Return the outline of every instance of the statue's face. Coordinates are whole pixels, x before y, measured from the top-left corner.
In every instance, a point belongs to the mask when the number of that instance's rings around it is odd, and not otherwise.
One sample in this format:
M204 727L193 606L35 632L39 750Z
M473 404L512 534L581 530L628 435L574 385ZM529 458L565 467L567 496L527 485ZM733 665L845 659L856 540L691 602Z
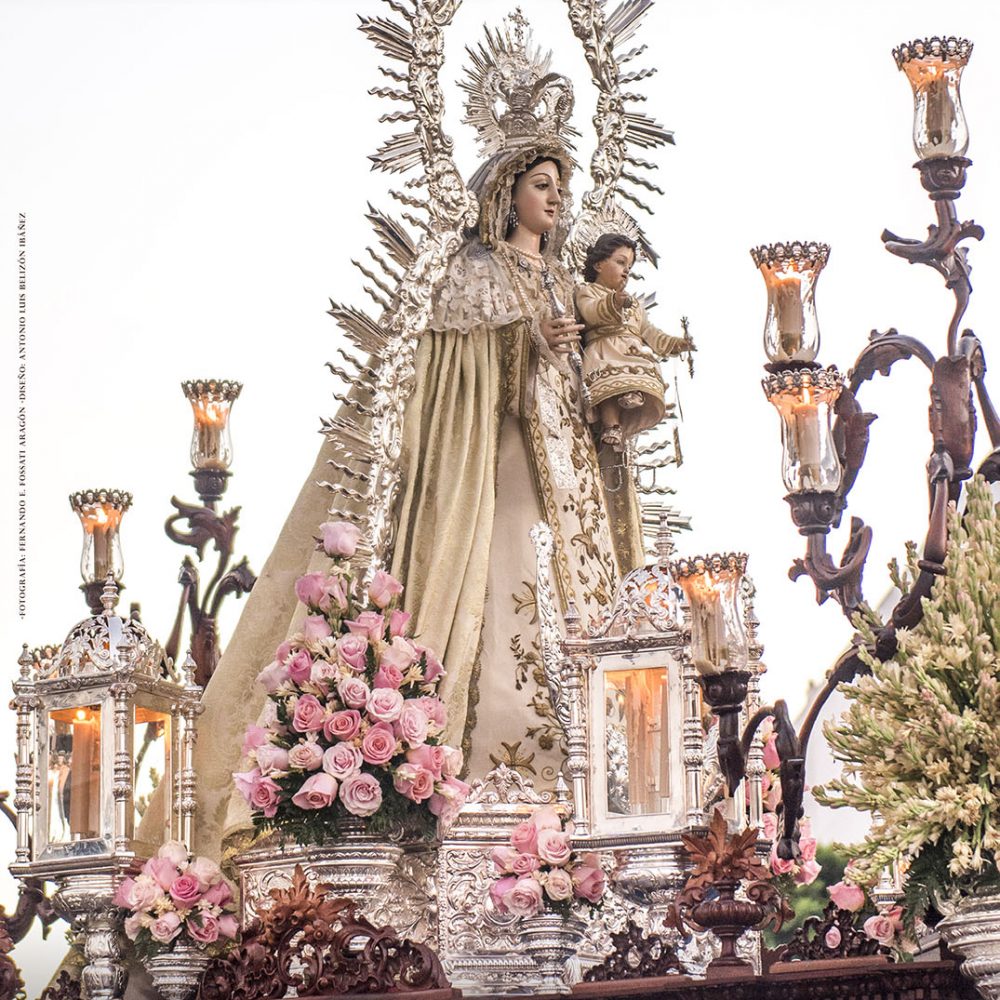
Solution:
M610 289L623 290L635 261L635 255L629 247L617 248L605 259L596 263L594 267L596 274L596 283Z
M534 167L518 179L513 189L513 202L518 218L518 224L533 234L539 236L552 230L556 224L562 197L558 166L552 161L546 160Z

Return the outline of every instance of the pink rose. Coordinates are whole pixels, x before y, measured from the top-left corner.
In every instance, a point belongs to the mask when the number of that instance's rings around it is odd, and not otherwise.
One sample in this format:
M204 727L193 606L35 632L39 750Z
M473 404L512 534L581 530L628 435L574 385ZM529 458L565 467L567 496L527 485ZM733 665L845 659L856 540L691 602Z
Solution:
M265 817L270 818L275 815L280 794L280 788L271 778L262 776L259 769L255 768L250 771L233 773L237 788L247 801L251 808L263 812Z
M203 888L216 885L222 882L223 877L219 864L204 856L200 856L193 859L186 869L186 873L198 879Z
M436 780L441 778L445 759L445 747L427 744L406 751L406 760L425 768L433 774Z
M214 943L219 938L219 921L213 916L206 913L201 913L197 917L193 916L187 919L186 924L188 933L193 940L206 944Z
M411 613L397 609L392 611L390 615L389 630L391 637L404 636L411 617Z
M464 761L463 754L460 749L449 746L443 746L444 758L443 775L446 777L457 777L461 772Z
M537 841L537 854L543 860L551 864L559 866L566 864L569 860L571 852L569 835L561 830L543 829L538 832Z
M284 771L288 766L288 750L269 743L257 748L254 752L253 756L261 773L266 775L278 771Z
M313 664L312 670L310 676L310 680L313 684L323 686L324 689L328 691L330 686L329 682L337 680L341 675L341 669L337 663L324 659L317 659Z
M180 909L191 909L202 898L203 892L202 887L197 878L186 873L175 879L169 889L169 894Z
M136 911L144 911L152 908L155 902L163 896L163 890L157 881L148 875L140 875L138 879L126 878L117 888L114 899L116 905Z
M327 522L319 526L321 544L324 551L328 556L348 559L354 556L361 533L360 528L350 522L340 521L338 522Z
M447 726L447 710L445 705L439 698L432 696L423 696L414 700L414 703L426 714L431 724L440 733Z
M778 770L780 766L780 758L777 751L777 737L773 733L765 741L763 745L763 763L765 767L770 770Z
M830 950L835 950L840 946L842 939L841 931L835 925L827 930L824 940L826 948Z
M817 842L816 838L808 836L801 836L799 843L801 858L805 861L814 861L817 847Z
M369 641L367 635L354 634L353 632L339 637L336 644L338 660L349 669L360 673L366 669Z
M313 572L301 576L296 582L294 588L297 598L308 607L326 610L321 604L326 595L326 575L321 572Z
M503 903L507 912L520 917L526 917L536 915L542 908L542 886L535 878L526 877L517 880L514 885L503 897Z
M343 779L360 770L363 763L363 759L361 751L348 742L341 742L329 748L323 753L322 762L323 770L339 780Z
M795 866L795 861L784 859L778 856L776 846L776 844L772 849L770 857L770 866L773 873L777 875L787 874L793 870Z
M374 814L382 804L382 792L380 784L372 775L363 772L351 776L345 779L340 788L340 799L347 811L356 816L364 817Z
M830 898L838 908L853 912L861 910L865 904L865 893L859 886L841 881L827 888Z
M506 906L503 901L507 893L513 888L517 881L516 876L510 876L496 881L490 886L490 895L495 906L499 912L505 914L508 912Z
M497 846L491 853L491 858L496 868L499 873L508 873L513 871L513 863L516 858L520 856L518 852L511 847L507 846Z
M149 932L156 941L163 943L169 943L180 933L181 927L180 917L173 911L168 911L163 914L149 926Z
M213 906L225 907L232 899L232 892L229 885L226 881L222 880L210 886L204 895L203 900Z
M298 732L317 732L322 730L325 720L325 710L316 697L312 695L304 695L297 699L292 720L292 728Z
M766 839L772 842L778 840L779 822L779 818L776 813L768 812L764 812L762 819L762 836Z
M305 642L315 642L330 637L333 633L331 627L323 615L310 615L305 618L303 624L303 633Z
M358 677L348 677L338 685L338 692L342 701L349 709L360 709L366 706L370 692L366 683Z
M401 676L411 666L418 661L419 655L410 641L400 636L394 636L390 644L381 649L378 660L380 666L389 666L394 667L399 671Z
M434 794L435 782L433 774L426 769L412 763L403 763L395 771L393 777L393 784L396 791L415 802L421 802L427 800Z
M176 865L169 858L155 857L145 863L142 869L142 873L151 877L164 891L168 891L179 873Z
M345 610L348 603L347 594L340 577L333 575L325 578L324 585L324 592L319 605L322 611L327 612L334 607L340 611Z
M284 663L291 652L292 648L292 641L286 640L277 646L275 653L274 660L279 663Z
M454 777L445 779L436 786L435 794L429 799L428 806L431 813L439 817L440 825L444 827L450 826L457 817L468 796L470 786Z
M512 870L514 874L520 876L529 875L539 870L541 863L538 857L532 854L517 854L512 864Z
M171 861L177 868L182 870L187 866L190 855L185 845L175 840L171 840L162 844L157 851L157 856L161 858L165 858Z
M354 739L360 730L361 716L356 709L348 709L335 712L326 718L323 731L327 739L331 741L349 741Z
M403 680L403 675L398 668L390 664L383 664L376 673L372 682L374 688L382 688L399 689Z
M125 918L124 923L124 931L126 935L130 940L135 941L139 932L143 928L142 920L142 916L138 914L134 914Z
M562 820L560 816L552 806L542 806L531 816L531 821L535 827L539 832L545 830L562 831L563 825Z
M402 707L397 725L402 739L414 748L424 744L428 735L428 719L425 713L417 706L411 702L406 702Z
M231 914L224 914L218 917L219 930L220 936L232 939L236 938L239 932L239 924L236 917Z
M802 885L807 885L812 883L820 873L821 867L815 860L809 860L803 862L795 876L796 883Z
M426 666L424 674L424 681L427 683L433 683L439 680L443 676L445 671L436 654L433 650L415 643L416 650L425 658Z
M256 681L270 694L273 693L284 683L288 680L289 674L287 667L284 664L274 661L257 673Z
M345 620L344 623L352 634L363 635L373 642L382 641L384 630L384 619L382 615L372 611L364 611L359 614L357 619L353 621Z
M529 819L520 823L513 829L510 840L512 847L520 853L527 853L532 854L537 852L537 844L538 830Z
M251 751L264 744L268 741L270 732L267 728L257 725L250 725L246 728L242 750L242 754L244 757L249 755Z
M288 764L291 769L298 770L316 770L322 765L324 753L316 741L299 742L288 751Z
M313 810L327 807L331 804L338 792L338 784L335 778L324 772L319 772L308 777L298 791L292 797L292 803L303 810Z
M574 867L570 873L577 896L595 904L599 902L604 895L606 885L604 871L598 866L594 866L581 864Z
M555 901L566 900L572 898L574 891L573 879L564 868L555 868L549 872L545 878L544 889L549 898Z
M397 741L391 726L385 723L379 723L370 727L362 740L361 751L365 761L378 767L387 764L395 755L397 751Z
M310 680L313 666L313 660L309 653L305 650L301 649L292 656L287 663L288 674L290 678L295 684L300 685Z
M368 715L379 722L391 723L399 718L404 702L402 694L397 690L390 688L375 688L369 695L366 705Z
M901 907L895 907L883 914L878 914L867 919L862 928L868 937L877 941L881 944L888 946L893 940L897 931L901 928Z
M249 803L252 809L260 811L267 818L272 818L276 813L280 795L280 787L269 777L260 777L255 783L252 790Z
M368 588L369 596L373 604L384 610L395 598L403 592L402 584L384 570L377 570Z

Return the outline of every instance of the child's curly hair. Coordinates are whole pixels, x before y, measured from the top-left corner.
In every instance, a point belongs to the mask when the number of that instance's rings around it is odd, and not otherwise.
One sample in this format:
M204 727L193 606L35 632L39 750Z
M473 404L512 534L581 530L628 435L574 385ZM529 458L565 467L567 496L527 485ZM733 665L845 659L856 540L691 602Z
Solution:
M599 237L593 245L587 251L583 272L585 281L591 283L597 280L596 265L610 257L615 250L622 248L629 248L635 256L637 252L637 243L623 234L615 233L606 233Z

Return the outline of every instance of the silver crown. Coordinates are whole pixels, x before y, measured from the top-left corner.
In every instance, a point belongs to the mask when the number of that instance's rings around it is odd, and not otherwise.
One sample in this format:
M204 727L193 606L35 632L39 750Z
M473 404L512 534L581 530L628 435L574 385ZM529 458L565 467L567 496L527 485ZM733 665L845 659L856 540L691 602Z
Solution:
M498 152L535 146L561 145L573 149L567 137L578 137L579 133L569 125L573 104L572 84L567 77L549 71L551 51L545 54L526 37L527 22L519 7L506 18L507 25L500 29L485 28L486 38L476 49L466 48L472 62L459 85L467 94L465 122L473 126L484 155L490 156Z

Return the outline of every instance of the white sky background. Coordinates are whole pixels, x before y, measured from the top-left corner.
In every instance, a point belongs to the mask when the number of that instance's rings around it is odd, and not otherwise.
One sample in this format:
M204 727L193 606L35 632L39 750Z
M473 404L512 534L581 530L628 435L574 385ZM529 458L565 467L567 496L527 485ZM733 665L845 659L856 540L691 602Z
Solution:
M370 172L367 155L401 126L377 124L391 104L365 95L369 87L390 84L376 70L381 57L356 29L356 13L383 17L389 10L373 0L112 2L7 0L0 5L0 125L6 144L0 172L0 300L4 333L0 425L0 672L12 680L21 643L59 642L87 609L77 588L81 531L66 496L79 487L118 487L136 495L123 529L128 601L140 601L146 627L165 641L175 613L180 550L162 534L171 494L195 500L188 459L191 416L178 384L187 377L229 377L246 383L232 418L235 458L226 505L243 505L237 548L259 572L316 453L319 416L334 412L333 380L324 367L341 339L326 299L367 307L363 278L349 263L373 240L363 216L366 200L395 213L388 175ZM752 245L784 239L819 239L834 248L816 295L824 341L819 360L848 368L873 328L897 327L941 350L953 300L933 270L910 267L881 249L881 229L921 238L934 214L912 165L910 90L890 57L892 45L929 32L963 34L977 43L963 86L974 167L958 212L990 227L1000 215L1000 133L994 119L1000 84L1000 17L988 3L952 2L944 20L939 4L923 1L816 4L728 0L682 4L659 0L640 35L659 74L635 87L648 95L647 110L676 133L677 145L660 151L655 218L642 220L662 258L640 287L658 294L655 322L671 331L686 314L699 347L694 383L682 381L684 466L672 479L695 530L678 542L682 552L748 550L769 668L763 693L800 709L807 680L823 672L850 636L834 604L817 608L809 581L789 582L786 569L803 548L782 498L778 418L760 392L765 287L747 252ZM862 403L881 414L850 509L876 528L866 593L876 603L887 585L884 563L925 526L926 372L912 361L864 391ZM28 581L26 615L17 616L16 213L28 217ZM524 3L537 40L556 49L554 68L575 78L581 163L590 160L594 90L561 2ZM448 126L466 177L478 162L454 86L467 44L509 9L506 4L466 0L447 38ZM998 314L1000 260L990 237L971 251L976 292L966 320L992 349L988 316ZM45 952L18 949L31 997L40 991L59 945ZM0 759L0 788L14 789L12 754ZM0 824L0 855L13 857L13 835ZM230 599L223 630L228 636L240 608ZM14 904L13 882L3 881L2 902ZM571 184L578 198L587 185L579 173ZM9 715L5 746L12 751L14 726Z

